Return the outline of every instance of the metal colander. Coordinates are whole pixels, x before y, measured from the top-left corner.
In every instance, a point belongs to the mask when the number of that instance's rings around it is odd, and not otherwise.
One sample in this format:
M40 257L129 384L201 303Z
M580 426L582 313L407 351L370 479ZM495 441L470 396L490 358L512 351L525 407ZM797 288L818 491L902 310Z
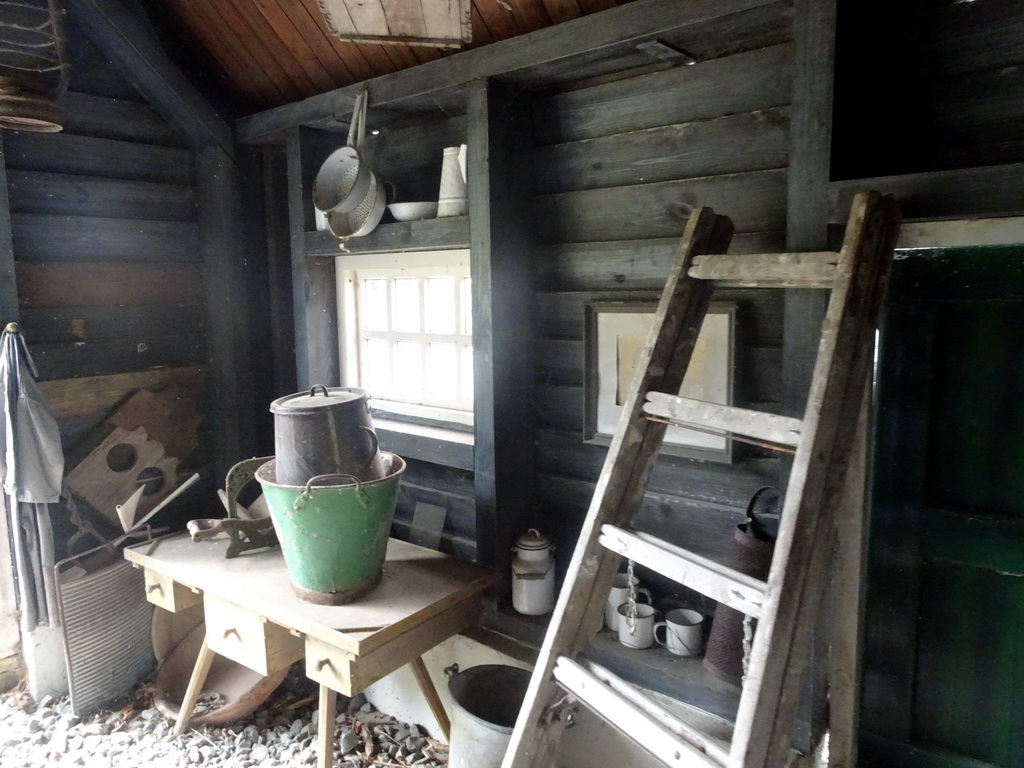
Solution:
M332 211L327 214L327 221L329 229L335 236L344 239L366 235L374 229L379 223L386 207L387 197L383 182L373 172L368 172L369 180L369 190L352 212L347 213L336 211Z
M323 213L337 212L345 213L354 211L365 198L372 185L370 170L360 154L365 132L365 122L368 97L364 88L357 96L348 134L347 145L331 153L321 166L314 181L312 195L314 206Z

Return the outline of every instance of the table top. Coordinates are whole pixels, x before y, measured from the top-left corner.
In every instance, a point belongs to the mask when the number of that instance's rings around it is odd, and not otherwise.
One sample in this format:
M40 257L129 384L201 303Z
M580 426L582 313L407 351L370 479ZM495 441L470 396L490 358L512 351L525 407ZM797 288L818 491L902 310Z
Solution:
M187 533L178 533L125 549L125 558L185 586L215 595L252 611L277 624L317 638L356 656L368 653L463 600L478 599L483 590L496 581L497 573L477 565L459 561L442 553L390 538L381 582L373 591L351 603L339 606L318 605L301 599L293 592L280 548L247 551L232 559L224 558L230 539L225 533L196 544Z

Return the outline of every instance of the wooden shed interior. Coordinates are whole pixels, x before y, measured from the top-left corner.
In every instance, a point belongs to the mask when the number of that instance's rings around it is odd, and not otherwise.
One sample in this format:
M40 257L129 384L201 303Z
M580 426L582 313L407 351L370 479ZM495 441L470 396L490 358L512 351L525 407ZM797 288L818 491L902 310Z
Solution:
M64 0L67 82L57 101L65 116L59 133L0 130L0 301L4 322L17 321L38 367L40 386L59 425L69 471L96 446L90 436L133 391L177 386L202 415L195 446L176 471L202 479L154 521L179 530L189 518L222 516L216 492L235 461L274 454L272 399L345 381L345 308L339 309L339 275L352 263L468 249L472 289L472 425L376 413L380 445L407 459L392 535L415 539L418 507L444 510L441 551L494 568L499 580L485 598L482 626L537 648L548 621L512 609L512 545L530 527L554 543L559 579L563 576L609 448L593 435L593 313L603 306L644 307L657 302L690 211L707 205L736 223L730 253L744 254L835 249L855 192L871 188L896 197L905 221L880 332L876 369L859 739L862 766L1018 766L1024 763L1022 520L1024 420L1021 348L1024 272L1024 5L1009 0L471 0L472 40L462 48L341 41L329 34L316 0ZM650 478L639 527L714 559L724 559L751 497L763 486L784 487L789 465L775 451L735 442L722 454L665 455ZM818 291L738 289L714 293L732 317L730 403L789 416L802 416L825 301ZM318 227L310 195L317 170L347 136L357 93L368 91L364 158L400 201L436 200L444 147L466 144L467 214L409 222L386 219L370 233L344 242ZM706 682L676 679L661 666L620 653L612 641L600 661L643 686L735 718L737 696ZM653 573L643 574L665 606L713 606ZM76 529L59 504L53 518L59 560ZM811 707L798 726L809 740L828 715Z

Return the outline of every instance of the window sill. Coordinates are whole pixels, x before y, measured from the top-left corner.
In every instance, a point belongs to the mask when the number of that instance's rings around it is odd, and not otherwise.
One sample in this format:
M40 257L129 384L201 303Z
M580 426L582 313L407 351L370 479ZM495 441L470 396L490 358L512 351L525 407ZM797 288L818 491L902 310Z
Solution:
M443 428L375 418L374 425L381 449L395 453L402 457L470 471L474 470L474 449L472 433Z

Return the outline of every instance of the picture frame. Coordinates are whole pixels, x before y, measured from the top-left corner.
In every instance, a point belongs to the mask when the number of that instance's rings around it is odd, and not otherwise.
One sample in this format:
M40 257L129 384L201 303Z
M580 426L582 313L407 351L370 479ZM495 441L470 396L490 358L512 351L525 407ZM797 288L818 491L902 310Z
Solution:
M585 408L583 436L585 442L609 446L633 379L636 361L643 349L658 305L652 301L601 301L586 305L585 331ZM732 405L736 304L727 302L712 302L701 329L690 365L679 394L695 399L727 405ZM729 463L733 461L733 441L730 437L676 426L668 426L661 453L691 458Z

